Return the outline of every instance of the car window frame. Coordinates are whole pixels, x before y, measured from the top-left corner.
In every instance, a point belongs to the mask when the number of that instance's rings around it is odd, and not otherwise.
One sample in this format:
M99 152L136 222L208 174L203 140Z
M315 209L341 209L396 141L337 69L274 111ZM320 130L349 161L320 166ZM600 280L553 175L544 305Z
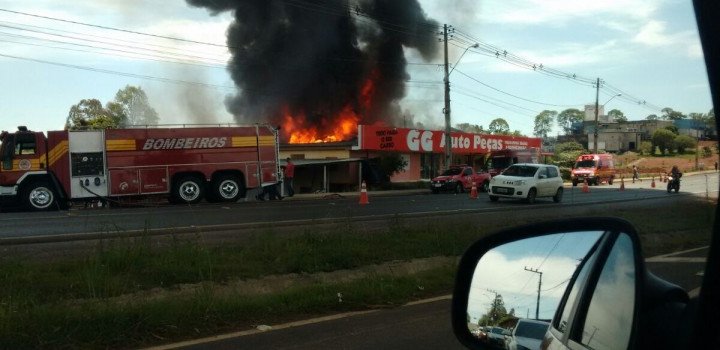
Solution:
M556 338L569 349L588 349L586 346L572 338L576 333L578 328L582 328L584 321L587 316L587 311L601 274L609 257L621 233L620 231L610 231L599 241L597 258L592 262L593 265L578 294L578 297L574 300L571 311L568 330L564 333L559 331L552 333ZM633 244L633 250L635 269L635 298L636 302L634 305L632 327L628 344L628 348L634 348L638 335L637 331L638 327L639 313L642 308L642 302L641 292L646 273L640 250L640 243L638 238L634 235L628 234ZM549 328L554 331L554 317ZM570 285L565 292L569 293ZM580 268L575 271L579 274Z

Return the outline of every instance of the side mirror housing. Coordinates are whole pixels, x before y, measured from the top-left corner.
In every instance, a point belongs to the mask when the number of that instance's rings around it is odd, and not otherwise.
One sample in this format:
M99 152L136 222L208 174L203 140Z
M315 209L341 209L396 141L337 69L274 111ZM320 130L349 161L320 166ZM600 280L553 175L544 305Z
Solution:
M656 332L660 326L648 322L651 314L657 319L658 313L666 316L670 309L683 310L688 295L680 288L666 282L660 283L658 279L646 273L637 232L629 222L615 218L577 218L545 222L502 231L477 241L466 251L459 263L452 305L452 322L455 335L462 344L471 349L491 349L498 345L471 335L468 323L515 328L515 337L524 337L520 333L534 334L537 344L573 341L591 347L602 343L610 348L639 348L658 343ZM528 324L547 329L532 333ZM671 339L676 327L665 332L664 338ZM593 332L594 327L605 330Z

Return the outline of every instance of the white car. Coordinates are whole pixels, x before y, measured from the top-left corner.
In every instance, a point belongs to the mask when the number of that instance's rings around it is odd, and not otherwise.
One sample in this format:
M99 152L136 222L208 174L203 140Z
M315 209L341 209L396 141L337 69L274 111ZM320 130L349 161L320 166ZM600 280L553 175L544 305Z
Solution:
M541 349L541 343L549 327L549 322L530 319L520 319L513 330L512 335L507 344L508 350L537 350Z
M490 200L494 202L501 198L507 198L522 199L529 203L534 203L536 198L545 197L552 197L556 203L561 201L563 193L563 182L558 167L553 165L525 163L513 164L499 175L492 178L490 182L489 195Z

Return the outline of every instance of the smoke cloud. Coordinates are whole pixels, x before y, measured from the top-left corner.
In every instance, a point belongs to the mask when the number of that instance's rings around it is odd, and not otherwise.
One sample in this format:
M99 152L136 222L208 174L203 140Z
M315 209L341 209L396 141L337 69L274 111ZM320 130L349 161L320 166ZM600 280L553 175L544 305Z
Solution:
M403 117L398 101L406 95L405 82L409 79L403 48L415 48L425 60L432 60L438 52L437 22L427 17L417 0L187 0L187 4L208 9L212 15L231 10L236 18L227 30L227 43L232 56L227 68L240 92L225 99L226 108L240 122L270 122L281 126L288 115L295 117L294 124L302 128L316 128L322 133L336 127L337 118L350 108L359 118L359 123L372 124L402 125Z

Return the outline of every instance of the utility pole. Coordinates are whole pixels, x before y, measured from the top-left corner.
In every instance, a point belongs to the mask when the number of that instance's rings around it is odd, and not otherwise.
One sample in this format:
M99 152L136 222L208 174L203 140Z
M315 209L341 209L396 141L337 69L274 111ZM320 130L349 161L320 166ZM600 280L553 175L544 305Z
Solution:
M446 23L443 28L444 46L444 71L445 75L444 80L444 98L445 106L443 110L445 118L445 167L448 168L451 164L452 160L451 143L451 127L450 94L449 74L448 51L448 26Z
M539 319L539 310L540 298L542 279L542 274L544 274L537 269L528 269L526 266L524 269L527 271L539 274L538 290L537 294L536 313L536 319Z
M594 129L594 141L593 154L597 154L598 152L598 129L599 125L598 125L599 103L599 96L600 82L600 78L597 78L596 85L596 97L594 115L595 126Z

